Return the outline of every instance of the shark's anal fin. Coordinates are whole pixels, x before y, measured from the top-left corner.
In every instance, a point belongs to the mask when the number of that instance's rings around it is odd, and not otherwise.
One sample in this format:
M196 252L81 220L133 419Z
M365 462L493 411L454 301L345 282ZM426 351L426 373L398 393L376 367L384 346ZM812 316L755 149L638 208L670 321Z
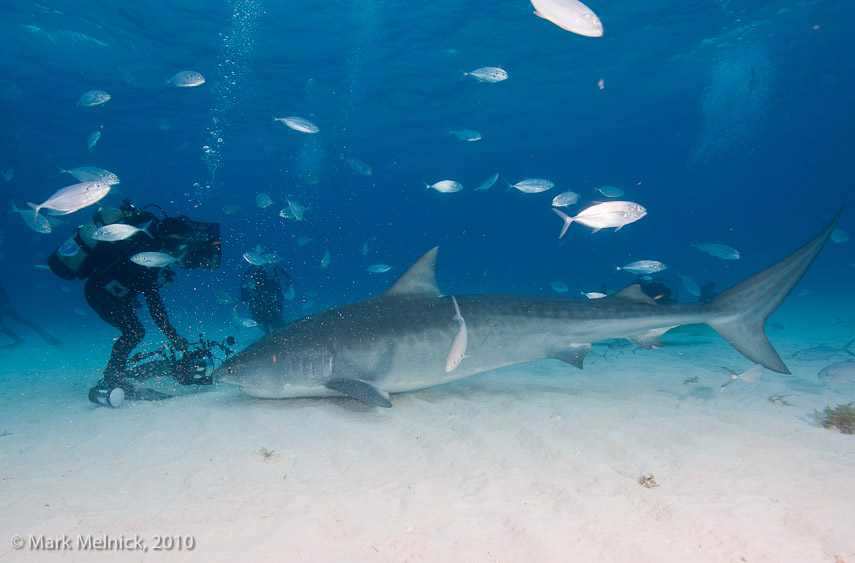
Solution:
M373 406L388 408L392 406L387 392L381 390L369 383L358 379L339 378L328 381L325 385L326 388L337 391L363 403Z
M548 357L552 359L556 359L562 361L580 369L582 369L584 359L591 349L591 343L586 343L584 344L574 344L562 349L551 352Z

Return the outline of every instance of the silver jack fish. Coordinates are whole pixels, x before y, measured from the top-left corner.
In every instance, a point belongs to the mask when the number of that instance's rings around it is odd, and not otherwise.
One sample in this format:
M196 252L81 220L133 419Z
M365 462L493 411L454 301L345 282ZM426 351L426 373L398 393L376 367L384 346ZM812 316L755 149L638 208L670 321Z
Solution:
M466 311L466 360L451 371L446 370L450 342L454 342L461 329L453 297L440 295L435 276L436 248L428 251L381 296L313 314L295 321L266 336L223 363L214 374L220 381L239 385L249 395L264 398L284 398L346 395L369 405L391 407L390 394L426 389L506 366L552 357L580 368L593 342L622 337L646 348L661 347L660 336L672 327L703 322L720 334L742 355L767 369L785 374L790 372L765 335L763 322L782 302L811 265L829 239L840 213L829 226L799 249L777 263L716 296L710 303L683 303L660 305L643 293L636 283L604 299L590 300L521 295L455 295L460 310Z

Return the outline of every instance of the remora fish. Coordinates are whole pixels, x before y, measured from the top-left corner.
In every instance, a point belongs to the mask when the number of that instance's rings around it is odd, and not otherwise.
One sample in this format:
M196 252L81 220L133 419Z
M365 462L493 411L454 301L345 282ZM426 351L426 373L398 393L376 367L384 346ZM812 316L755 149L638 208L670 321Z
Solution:
M750 360L770 370L785 374L790 372L765 335L762 324L793 289L826 244L839 217L798 250L777 263L716 296L708 303L680 303L659 306L634 284L609 297L593 301L552 296L500 295L454 295L462 310L467 310L467 360L450 373L445 371L447 343L453 341L460 328L447 319L454 303L451 297L441 295L436 282L435 265L438 248L431 249L385 292L377 297L312 314L271 333L224 362L214 373L221 382L236 384L253 397L284 398L346 395L369 405L390 407L389 394L425 389L502 367L552 357L580 368L593 342L623 337L643 347L660 346L660 335L675 326L705 322Z

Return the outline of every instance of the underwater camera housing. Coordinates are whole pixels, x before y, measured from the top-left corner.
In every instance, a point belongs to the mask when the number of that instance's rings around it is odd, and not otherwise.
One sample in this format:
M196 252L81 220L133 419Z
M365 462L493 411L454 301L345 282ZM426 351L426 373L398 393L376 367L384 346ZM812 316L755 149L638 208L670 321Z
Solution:
M184 255L179 264L186 269L219 269L221 258L220 224L213 222L197 222L184 215L180 215L176 217L167 217L161 220L158 227L158 233L163 241L166 251L176 257Z

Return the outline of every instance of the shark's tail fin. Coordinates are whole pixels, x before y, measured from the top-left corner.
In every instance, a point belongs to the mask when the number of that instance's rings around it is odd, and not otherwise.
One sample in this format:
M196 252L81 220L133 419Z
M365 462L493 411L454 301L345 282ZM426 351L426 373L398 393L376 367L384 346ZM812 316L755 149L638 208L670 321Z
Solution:
M839 211L831 223L806 244L782 260L716 296L708 305L711 316L705 322L747 358L773 371L786 374L790 372L765 335L764 322L786 297L812 264L828 240L840 217Z

